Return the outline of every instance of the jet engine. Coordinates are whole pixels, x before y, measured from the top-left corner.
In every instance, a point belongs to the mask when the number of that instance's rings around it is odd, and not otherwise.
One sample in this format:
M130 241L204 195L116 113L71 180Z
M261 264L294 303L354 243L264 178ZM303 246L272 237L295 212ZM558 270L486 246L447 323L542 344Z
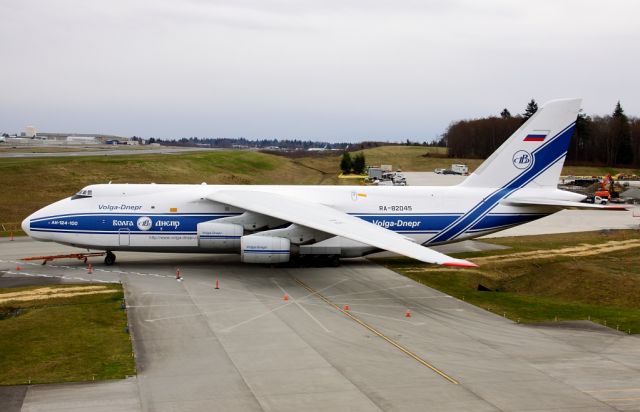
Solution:
M241 261L247 263L284 263L289 261L290 257L291 247L290 240L286 238L256 235L242 236L240 240L241 248Z
M227 223L218 223L213 221L199 223L197 226L197 236L199 248L210 250L223 251L229 251L236 252L240 246L241 240L244 230L242 225Z

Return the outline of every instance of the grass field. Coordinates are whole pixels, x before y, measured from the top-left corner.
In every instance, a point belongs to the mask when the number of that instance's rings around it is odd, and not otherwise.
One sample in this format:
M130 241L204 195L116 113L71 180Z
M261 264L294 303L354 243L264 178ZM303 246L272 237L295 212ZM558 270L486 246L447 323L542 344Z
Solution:
M0 385L60 382L114 379L136 374L131 343L125 329L127 325L126 312L120 309L123 293L120 285L92 285L82 284L83 293L88 293L87 287L106 287L109 292L65 297L51 297L62 289L81 285L64 285L46 286L56 290L42 293L43 287L0 288ZM22 292L24 298L34 300L6 301L7 295ZM66 295L80 292L76 290ZM43 295L48 299L40 299Z
M509 246L507 250L458 255L480 264L478 269L464 270L446 269L402 258L378 260L389 268L417 281L480 307L522 322L545 322L588 319L615 328L640 334L640 232L628 230L593 232L491 239L485 242ZM493 291L478 291L478 285L482 285Z

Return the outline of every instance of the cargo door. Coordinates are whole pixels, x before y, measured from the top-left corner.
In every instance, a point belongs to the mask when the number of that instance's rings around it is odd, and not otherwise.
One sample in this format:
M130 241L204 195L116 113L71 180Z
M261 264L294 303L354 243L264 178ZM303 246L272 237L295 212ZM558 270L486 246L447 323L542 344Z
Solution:
M129 246L130 244L130 229L120 229L118 230L119 238L119 245L122 246Z

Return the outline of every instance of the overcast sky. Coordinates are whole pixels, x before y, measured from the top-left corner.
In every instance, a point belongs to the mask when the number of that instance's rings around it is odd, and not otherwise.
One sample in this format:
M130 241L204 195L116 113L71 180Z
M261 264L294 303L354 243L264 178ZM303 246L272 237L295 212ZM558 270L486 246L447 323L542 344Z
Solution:
M558 97L584 97L583 109L589 114L609 114L619 99L628 115L640 115L640 0L543 0L531 1L469 0L316 0L0 0L0 132L16 133L31 125L44 132L110 133L119 135L167 138L197 136L202 137L297 138L335 141L380 140L431 140L444 132L450 121L497 114L506 106L513 114L521 113L531 97L540 103Z

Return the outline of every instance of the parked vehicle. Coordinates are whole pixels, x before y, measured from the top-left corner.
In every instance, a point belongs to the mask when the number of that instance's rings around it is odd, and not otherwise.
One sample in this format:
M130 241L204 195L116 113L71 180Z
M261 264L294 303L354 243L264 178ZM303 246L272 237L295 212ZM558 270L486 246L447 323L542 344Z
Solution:
M452 164L451 166L451 170L457 174L464 175L468 175L468 166L464 164Z

